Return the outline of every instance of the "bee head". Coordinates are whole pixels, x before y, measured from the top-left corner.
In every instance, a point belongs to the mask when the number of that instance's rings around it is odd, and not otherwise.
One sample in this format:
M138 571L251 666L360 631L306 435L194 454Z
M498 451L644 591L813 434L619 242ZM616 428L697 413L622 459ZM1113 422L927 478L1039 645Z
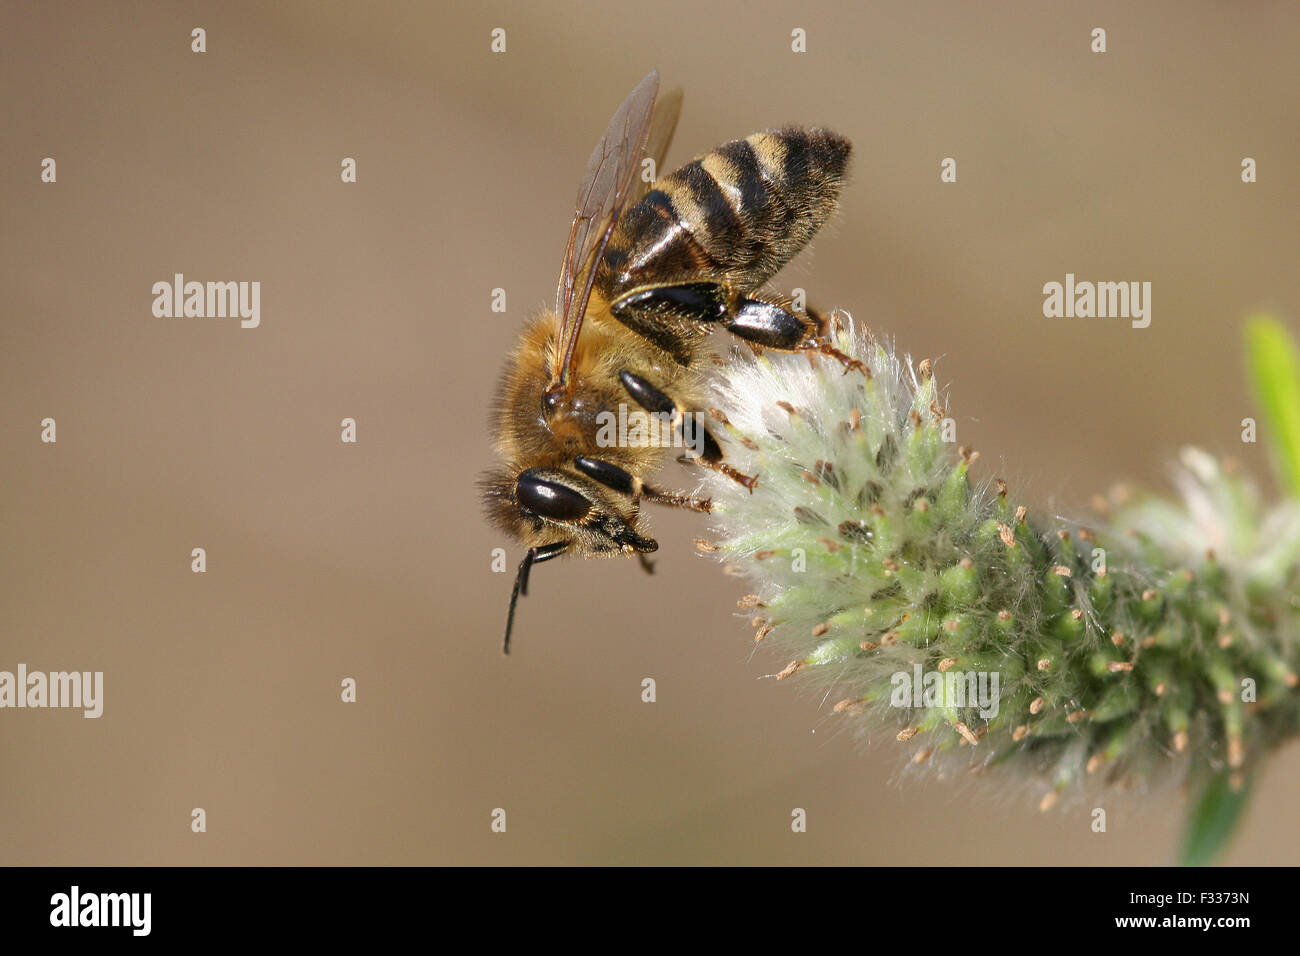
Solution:
M636 531L637 508L586 476L555 468L528 468L514 476L500 468L484 475L479 483L488 517L500 528L517 540L531 547L540 547L564 541L570 542L569 553L586 555L657 551L657 543Z
M520 564L510 602L503 649L508 653L518 597L526 595L531 565L568 553L586 556L655 551L658 543L637 533L635 526L637 511L633 504L625 514L618 506L625 503L588 477L553 468L529 468L515 475L499 468L482 476L479 483L489 519L504 531L530 548Z

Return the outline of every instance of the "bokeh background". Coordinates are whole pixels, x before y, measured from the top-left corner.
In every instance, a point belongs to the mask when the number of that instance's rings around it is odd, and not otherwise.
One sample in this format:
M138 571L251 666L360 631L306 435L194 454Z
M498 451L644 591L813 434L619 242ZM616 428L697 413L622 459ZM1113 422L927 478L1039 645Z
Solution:
M871 749L836 731L821 701L763 677L786 662L755 655L734 601L745 589L691 549L700 517L656 512L659 573L646 579L631 561L549 564L537 570L510 659L498 647L512 575L491 573L491 549L508 544L481 521L472 479L491 459L484 419L501 360L526 315L550 299L585 157L620 100L652 66L687 94L673 165L725 140L784 123L832 125L856 143L856 167L840 217L780 280L895 336L901 349L937 359L964 442L1041 509L1075 512L1120 477L1161 487L1178 446L1195 442L1267 474L1260 446L1240 444L1240 419L1253 413L1241 368L1240 322L1259 307L1300 315L1296 241L1299 7L1292 2L1038 3L483 3L4 3L0 11L0 210L0 523L0 668L104 670L105 716L91 721L71 711L0 711L0 864L640 863L1130 864L1170 862L1184 806L1177 794L1106 796L1109 832L1092 834L1087 804L1040 815L1022 787L896 780L900 757L888 738ZM1299 749L1271 763L1228 863L1300 863ZM1117 319L1044 319L1041 286L1070 272L1083 278L1153 282L1153 325L1140 331ZM262 282L262 324L152 316L152 285L172 277ZM341 418L358 420L359 443L339 442ZM958 183L940 184L939 162L957 158ZM357 158L358 183L340 183L341 158ZM808 810L808 833L790 833L791 808ZM208 573L190 572L191 548L207 548ZM1108 53L1089 52L1094 26L1108 30ZM491 28L507 29L507 53L489 52ZM39 442L44 417L58 420L57 445ZM357 679L358 703L339 702L342 678ZM1257 159L1259 183L1239 181L1244 156ZM58 184L39 182L45 156L57 159ZM489 832L494 807L508 810L507 834ZM658 681L658 703L640 702L644 676ZM793 28L807 30L808 53L789 51ZM190 52L192 28L207 30L207 53ZM207 810L207 833L190 832L193 807ZM495 287L507 289L507 313L489 311Z

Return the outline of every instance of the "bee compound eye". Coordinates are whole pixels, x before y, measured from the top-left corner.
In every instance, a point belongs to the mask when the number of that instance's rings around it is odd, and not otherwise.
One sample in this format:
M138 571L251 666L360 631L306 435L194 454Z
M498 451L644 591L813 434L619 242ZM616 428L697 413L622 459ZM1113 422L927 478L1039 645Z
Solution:
M546 479L531 469L522 473L517 480L516 497L522 507L542 517L560 521L575 521L584 517L591 510L591 502L581 493L561 483Z

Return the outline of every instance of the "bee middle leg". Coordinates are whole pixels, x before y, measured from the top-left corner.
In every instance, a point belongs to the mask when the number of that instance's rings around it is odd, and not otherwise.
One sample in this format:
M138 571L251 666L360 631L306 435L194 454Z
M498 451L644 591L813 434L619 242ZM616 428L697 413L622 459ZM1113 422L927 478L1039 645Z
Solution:
M664 336L663 320L719 324L732 334L756 346L785 352L808 351L826 355L840 361L846 373L852 369L867 374L866 365L837 349L826 334L824 322L810 314L802 316L776 303L748 296L724 283L703 281L636 289L611 304L611 313L626 325L656 342Z
M698 413L694 419L687 419L685 410L669 396L647 380L625 369L619 372L620 379L631 397L645 410L655 414L667 416L678 424L686 448L693 453L687 457L689 461L715 470L731 478L752 492L757 483L757 478L745 475L724 461L721 447L700 420Z

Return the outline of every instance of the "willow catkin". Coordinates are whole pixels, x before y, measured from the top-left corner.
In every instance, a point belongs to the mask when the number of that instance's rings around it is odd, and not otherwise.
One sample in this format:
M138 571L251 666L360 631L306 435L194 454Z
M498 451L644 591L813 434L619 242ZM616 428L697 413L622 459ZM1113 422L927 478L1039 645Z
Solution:
M1292 501L1265 512L1249 480L1198 450L1182 453L1178 499L1136 498L1118 503L1096 531L1029 512L1000 479L976 486L969 473L975 454L950 442L952 423L928 361L916 366L879 340L839 327L838 347L869 366L865 375L821 357L736 353L716 384L717 417L730 464L759 481L752 493L725 475L709 474L702 490L714 499L714 539L701 547L753 582L742 604L760 642L781 652L779 678L814 685L835 718L869 731L888 728L913 763L965 761L975 770L1014 772L1039 784L1043 808L1083 781L1125 784L1226 772L1236 781L1300 726L1300 508Z

